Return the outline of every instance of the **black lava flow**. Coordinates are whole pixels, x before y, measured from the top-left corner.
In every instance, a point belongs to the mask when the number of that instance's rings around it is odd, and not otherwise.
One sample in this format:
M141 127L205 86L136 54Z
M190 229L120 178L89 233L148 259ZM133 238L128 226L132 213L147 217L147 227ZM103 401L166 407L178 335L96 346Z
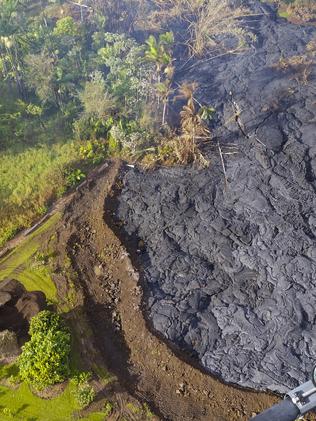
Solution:
M130 169L123 178L124 186L119 198L118 217L123 220L128 234L136 234L145 243L144 278L148 290L146 305L149 320L155 330L181 350L193 354L204 368L227 382L255 389L283 392L306 380L316 360L316 154L316 103L315 67L311 66L307 83L303 80L299 69L278 69L280 59L304 54L307 44L316 34L315 28L292 24L277 17L273 10L253 0L252 7L259 16L252 18L250 24L256 29L257 43L245 53L201 62L195 66L190 65L183 79L197 81L199 85L198 100L216 107L218 120L213 135L224 147L228 143L236 145L236 154L224 156L229 181L226 189L220 160L215 148L210 144L203 149L212 163L206 170L193 167L162 168L150 171Z

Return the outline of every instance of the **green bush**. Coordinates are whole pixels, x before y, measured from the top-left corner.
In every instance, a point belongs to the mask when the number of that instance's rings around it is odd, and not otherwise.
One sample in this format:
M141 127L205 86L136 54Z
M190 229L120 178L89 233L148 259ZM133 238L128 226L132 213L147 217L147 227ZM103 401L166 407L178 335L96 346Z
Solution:
M72 383L77 386L80 384L87 382L89 382L89 379L90 381L92 377L92 373L90 372L80 372L76 374L75 374L71 380Z
M0 230L0 247L1 247L8 241L14 237L18 231L17 227L11 226L10 225L8 226L3 228L1 232Z
M62 331L68 334L68 330L60 316L56 313L52 312L48 310L40 311L36 316L31 319L29 334L32 336L36 334L46 334L50 331L56 332L57 331Z
M80 147L80 157L83 159L91 161L94 164L98 164L104 160L106 158L107 154L107 150L106 146L103 141L95 140L90 140Z
M33 318L31 322L30 331L31 339L22 348L22 353L18 360L21 379L33 385L39 389L61 382L68 378L70 374L69 360L71 347L71 339L69 331L62 322L61 318L57 314L47 311L43 311Z
M106 402L104 406L104 414L106 418L110 416L113 411L113 407L114 408L112 403L110 402Z
M79 169L74 169L69 172L68 173L66 179L67 186L72 187L76 186L78 184L86 178L86 175Z
M88 406L92 403L95 398L96 393L93 387L88 383L92 377L92 372L80 372L73 377L71 381L75 387L73 393L75 399L79 407L82 409Z
M93 387L86 381L82 383L79 383L74 392L74 396L77 402L81 409L82 409L90 405L93 401L95 399L96 393Z

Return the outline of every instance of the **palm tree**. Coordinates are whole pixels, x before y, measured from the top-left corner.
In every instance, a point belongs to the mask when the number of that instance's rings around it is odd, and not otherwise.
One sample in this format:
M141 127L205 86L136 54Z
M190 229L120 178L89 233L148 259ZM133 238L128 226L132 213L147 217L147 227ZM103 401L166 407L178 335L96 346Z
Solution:
M166 125L166 119L169 100L170 95L175 91L171 87L174 73L175 69L173 65L170 62L169 65L165 68L164 73L165 77L166 77L164 81L157 84L156 87L158 94L162 99L163 106L162 117L162 125Z
M145 53L145 58L149 61L155 63L156 69L157 84L156 85L158 109L160 105L160 98L162 98L163 105L162 118L162 124L165 125L169 97L172 92L171 86L175 68L172 64L172 46L174 42L174 37L172 32L167 32L159 36L158 41L152 34L146 42L147 46Z
M23 72L23 66L22 62L20 58L21 53L25 54L28 49L28 42L25 36L16 34L12 34L7 36L0 36L0 56L2 61L4 76L13 78L21 95L24 96L24 87L22 74Z
M158 40L151 34L146 42L147 46L145 53L145 58L149 61L154 62L156 66L157 82L160 83L161 81L161 74L165 67L166 68L172 63L172 59L171 48L174 42L174 37L172 32L168 32L160 35Z

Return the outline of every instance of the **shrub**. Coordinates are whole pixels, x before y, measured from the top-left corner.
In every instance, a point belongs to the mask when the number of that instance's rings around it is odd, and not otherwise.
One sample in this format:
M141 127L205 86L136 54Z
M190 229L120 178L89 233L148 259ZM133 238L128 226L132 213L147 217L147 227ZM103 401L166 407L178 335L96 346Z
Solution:
M91 379L92 375L92 373L90 372L81 372L75 375L74 376L71 381L72 381L72 383L78 386L80 384L87 382Z
M109 417L113 411L113 404L110 402L106 402L104 406L104 413L105 417Z
M10 226L5 227L1 230L0 239L0 246L1 248L4 244L15 236L18 230L17 227L12 226L8 225Z
M88 383L92 376L91 372L81 372L72 378L72 382L75 386L74 392L73 392L75 399L77 403L81 409L87 407L92 403L95 398L96 393L93 387Z
M139 117L140 114L147 100L152 94L152 87L153 67L151 63L144 61L144 46L138 44L134 39L126 37L124 34L116 34L106 33L104 36L104 46L98 50L98 61L101 66L106 66L108 70L105 83L112 95L120 106L120 112L132 117Z
M73 122L73 133L76 139L79 140L87 140L92 136L93 130L91 126L91 122L89 117L84 115L78 119Z
M67 16L60 19L56 22L56 25L53 32L55 36L68 36L73 37L77 35L78 35L78 28L74 20L71 16Z
M71 347L71 339L69 331L64 325L60 317L56 314L45 310L34 317L31 322L30 331L31 339L22 348L22 353L18 360L21 379L33 385L38 389L42 389L47 386L64 381L70 374L69 360Z
M93 401L95 399L96 393L93 387L88 382L84 382L79 384L76 388L74 392L74 396L78 404L82 409L90 405Z
M78 184L87 177L86 176L80 169L74 169L69 172L68 173L66 179L67 186L72 187L76 186Z
M40 311L36 316L31 319L29 334L32 336L36 334L46 334L50 331L56 332L57 331L62 331L68 333L68 330L64 324L60 316L56 313L52 312L48 310Z
M116 107L116 102L112 95L107 91L102 73L96 70L91 76L91 80L86 82L84 88L83 92L80 93L79 97L82 103L84 110L86 116L93 116L97 117L101 119L109 117L115 111Z
M3 415L4 415L9 418L13 418L13 414L10 408L5 407L5 408L2 409Z
M101 141L96 140L92 140L87 142L83 145L80 148L80 157L87 160L91 161L94 164L98 164L104 160L106 158L107 154L107 149L105 143Z
M85 140L87 141L93 139L106 138L109 131L112 126L113 122L113 117L106 118L99 118L95 116L89 116L85 114L73 123L73 134L77 140Z

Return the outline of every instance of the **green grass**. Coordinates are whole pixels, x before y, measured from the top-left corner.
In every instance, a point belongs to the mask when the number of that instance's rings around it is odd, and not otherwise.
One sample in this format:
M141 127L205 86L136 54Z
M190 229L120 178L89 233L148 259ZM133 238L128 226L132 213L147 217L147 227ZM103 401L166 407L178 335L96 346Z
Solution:
M34 395L26 384L22 384L16 389L11 389L5 386L0 386L0 417L1 421L10 421L13 419L17 421L73 421L79 419L83 421L103 421L105 418L105 414L101 412L94 413L84 418L80 418L74 413L79 410L72 393L74 385L69 384L63 393L57 397L49 400L42 399ZM5 415L6 412L11 413L11 416Z
M18 374L18 370L19 370L16 364L12 363L14 364L2 365L0 365L0 379L7 378L11 377L9 376L14 376Z
M1 222L0 233L0 246L4 244L8 239L12 237L17 230L31 225L34 219L42 215L46 212L48 204L63 194L66 189L65 169L79 159L79 149L76 142L69 141L62 144L59 142L51 144L33 146L26 149L21 144L17 143L15 147L8 148L6 151L0 153L0 177L1 181L0 190L0 218Z
M52 301L56 301L56 288L51 278L49 267L44 265L36 265L33 258L35 254L41 247L41 235L51 230L60 218L61 214L58 212L51 217L41 226L31 234L18 246L6 256L0 260L0 281L1 281L7 278L14 278L20 281L28 291L40 290L44 292L47 298Z
M55 398L48 400L40 398L34 395L27 384L23 383L14 389L0 384L0 420L5 421L13 419L19 421L73 421L79 419L83 421L104 421L105 417L105 412L95 412L84 418L79 418L78 412L79 408L74 398L73 393L74 385L69 383L64 392ZM16 364L0 365L0 379L8 378L17 375L18 371Z

